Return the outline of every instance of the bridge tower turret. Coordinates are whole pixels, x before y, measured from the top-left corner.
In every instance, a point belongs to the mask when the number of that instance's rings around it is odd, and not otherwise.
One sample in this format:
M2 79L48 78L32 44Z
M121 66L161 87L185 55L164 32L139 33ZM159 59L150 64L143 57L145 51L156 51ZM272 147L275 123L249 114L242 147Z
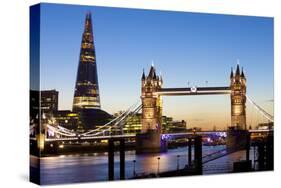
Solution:
M243 67L241 72L240 73L240 68L238 63L236 69L235 73L234 75L232 68L231 71L230 77L231 99L231 127L232 127L238 130L246 130L246 82L246 78L243 69Z
M162 87L163 81L161 75L160 76L156 74L156 70L154 66L152 65L150 69L149 73L146 77L144 70L142 76L141 94L142 106L142 133L144 133L150 130L161 132L162 116L162 97L156 93Z

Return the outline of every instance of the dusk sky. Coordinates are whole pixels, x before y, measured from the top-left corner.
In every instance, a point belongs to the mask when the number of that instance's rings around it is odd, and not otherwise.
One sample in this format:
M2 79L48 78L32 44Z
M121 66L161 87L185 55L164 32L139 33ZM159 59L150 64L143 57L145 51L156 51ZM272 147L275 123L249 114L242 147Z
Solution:
M128 9L50 4L43 4L41 10L41 44L40 49L41 57L41 89L55 89L59 91L59 109L71 109L72 105L82 36L86 12L91 10L92 16L94 37L96 52L99 84L102 109L110 113L126 109L140 99L141 77L143 68L148 72L153 59L157 72L161 71L164 83L163 87L183 87L194 86L206 86L206 80L209 86L229 86L230 67L235 67L238 59L244 68L247 80L247 94L258 104L271 114L273 114L273 56L273 18L242 16L237 16L149 10ZM188 126L200 126L205 129L212 128L214 124L218 129L230 125L230 98L227 94L217 96L164 96L163 114L172 117L176 120L186 119ZM247 118L248 126L264 119L247 102Z

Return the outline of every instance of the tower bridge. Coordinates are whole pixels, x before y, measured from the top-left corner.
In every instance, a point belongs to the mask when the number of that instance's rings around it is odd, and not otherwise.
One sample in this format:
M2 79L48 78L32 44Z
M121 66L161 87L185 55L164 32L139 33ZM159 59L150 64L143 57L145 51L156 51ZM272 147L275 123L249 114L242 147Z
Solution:
M237 65L235 73L231 69L230 78L230 86L206 87L198 87L176 88L163 88L163 79L161 75L157 75L155 67L151 66L149 73L147 77L143 71L141 82L141 87L142 95L141 93L142 107L142 132L146 132L148 130L161 130L162 121L161 123L163 104L162 106L163 101L162 96L194 95L230 95L231 105L231 126L237 129L242 130L246 130L246 78L243 69L240 73L240 67L238 63Z
M231 107L231 125L232 129L240 132L238 137L236 133L232 140L231 138L229 144L233 146L237 144L238 140L237 139L239 138L239 142L242 143L245 139L243 135L247 128L246 125L246 78L242 67L242 71L241 72L240 67L238 63L235 72L231 69L230 78L230 82L229 86L207 87L198 87L176 88L163 88L163 79L161 75L157 75L155 67L152 65L149 72L146 77L144 70L141 79L141 84L142 116L142 132L137 139L137 144L140 148L140 150L158 150L164 145L159 138L161 133L163 104L162 96L197 95L223 95L227 94L230 95ZM143 136L148 135L150 136Z

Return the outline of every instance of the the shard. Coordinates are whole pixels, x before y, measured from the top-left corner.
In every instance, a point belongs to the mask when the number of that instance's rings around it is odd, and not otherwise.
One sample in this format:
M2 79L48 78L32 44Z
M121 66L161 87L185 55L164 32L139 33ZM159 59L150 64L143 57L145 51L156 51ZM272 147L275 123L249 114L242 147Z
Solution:
M91 13L87 13L86 16L84 30L82 37L81 47L77 75L75 89L74 93L73 108L73 112L79 112L84 109L100 109L101 106L100 101L99 89L97 71L96 57L95 50L93 32L92 28L92 24Z

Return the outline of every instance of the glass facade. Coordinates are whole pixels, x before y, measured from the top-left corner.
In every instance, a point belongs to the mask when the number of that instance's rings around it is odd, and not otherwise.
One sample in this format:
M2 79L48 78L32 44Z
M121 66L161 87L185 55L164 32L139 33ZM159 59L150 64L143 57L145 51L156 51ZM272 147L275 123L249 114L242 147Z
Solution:
M100 101L98 81L97 71L96 58L94 44L94 39L93 35L92 26L91 14L89 12L86 16L84 32L83 31L82 39L80 55L75 89L73 104L73 111L78 112L84 109L100 109Z

